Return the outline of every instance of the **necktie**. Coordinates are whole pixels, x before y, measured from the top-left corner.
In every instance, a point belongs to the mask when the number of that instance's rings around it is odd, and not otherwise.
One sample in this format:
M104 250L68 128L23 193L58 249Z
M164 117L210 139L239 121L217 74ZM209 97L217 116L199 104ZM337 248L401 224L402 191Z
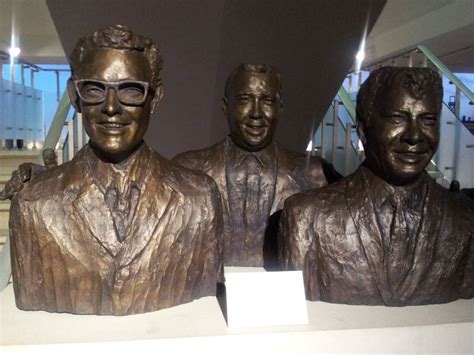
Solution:
M245 220L247 223L247 230L250 235L254 234L257 230L262 219L260 215L259 203L260 181L260 173L257 168L258 164L257 160L253 157L248 158L247 171L247 178L246 182L247 192L245 202Z
M112 185L106 189L104 198L111 214L115 231L119 242L123 242L128 234L131 223L138 203L140 191L136 185L127 184L125 191L119 193L117 188Z
M401 290L402 286L410 267L410 250L409 246L411 241L410 234L407 224L406 217L404 212L406 207L404 204L400 195L397 194L393 196L394 213L390 227L390 232L387 251L388 251L388 258L386 258L386 266L388 281L393 293L398 294Z

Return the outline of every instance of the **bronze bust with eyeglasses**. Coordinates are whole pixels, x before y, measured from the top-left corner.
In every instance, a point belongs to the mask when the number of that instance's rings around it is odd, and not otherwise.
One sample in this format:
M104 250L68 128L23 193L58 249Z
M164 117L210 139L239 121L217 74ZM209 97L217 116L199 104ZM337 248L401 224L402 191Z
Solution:
M29 182L13 197L10 222L12 246L13 281L17 306L21 309L82 314L123 315L154 311L194 300L204 296L215 295L218 282L222 276L222 214L219 193L216 185L208 176L176 165L162 157L143 142L150 116L164 95L160 74L162 62L158 47L145 37L135 34L123 26L115 25L81 38L70 57L72 76L67 85L72 104L82 116L90 141L70 162L44 171Z
M425 68L383 67L372 72L359 91L357 98L357 118L358 132L364 146L366 159L356 172L332 185L293 196L285 202L280 236L280 256L284 269L303 269L307 299L337 303L398 306L443 303L474 296L474 203L462 194L454 193L437 184L425 170L439 144L439 122L443 92L441 79L435 71Z

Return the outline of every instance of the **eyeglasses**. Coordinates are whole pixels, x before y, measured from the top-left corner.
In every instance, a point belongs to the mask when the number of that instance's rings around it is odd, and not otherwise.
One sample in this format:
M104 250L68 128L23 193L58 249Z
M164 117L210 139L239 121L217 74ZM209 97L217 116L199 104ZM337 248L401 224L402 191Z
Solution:
M149 88L149 83L140 81L124 80L125 81L114 82L86 79L81 79L79 80L74 80L74 84L79 97L85 104L100 104L104 102L109 89L114 89L120 102L125 105L140 105L144 103L147 97Z

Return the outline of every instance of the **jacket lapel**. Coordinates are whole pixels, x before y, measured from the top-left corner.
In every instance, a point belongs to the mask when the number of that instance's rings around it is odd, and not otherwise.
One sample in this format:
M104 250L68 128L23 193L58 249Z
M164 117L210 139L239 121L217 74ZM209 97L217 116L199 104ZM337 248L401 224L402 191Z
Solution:
M432 265L432 262L435 257L435 248L443 225L445 225L446 211L446 201L441 200L436 198L436 182L427 177L429 180L427 184L428 189L425 200L423 205L422 214L420 221L420 225L417 232L415 244L414 255L410 270L403 284L402 290L400 293L403 301L407 301L415 292L423 279L429 271ZM438 203L431 203L434 199Z
M367 193L368 187L363 174L362 166L353 174L353 178L346 182L345 195L347 207L354 222L358 235L359 239L376 286L382 299L385 304L391 304L391 295L385 272L384 263L384 254L381 234L376 219L376 213L372 201Z
M295 162L288 158L288 154L275 143L275 153L277 160L275 189L274 198L271 213L272 214L283 208L284 200L288 197L302 191L294 175L295 169Z
M229 211L229 196L227 184L226 179L226 172L225 168L226 164L226 160L228 153L228 146L230 139L229 137L220 142L218 150L216 148L215 165L215 169L212 174L209 174L214 180L217 184L221 192L221 196L223 205L224 218L228 221Z
M145 248L153 238L163 238L167 234L163 231L169 224L169 220L176 203L175 192L170 185L166 183L166 164L158 154L154 154L147 159L157 160L158 164L156 162L149 164L149 170L145 177L140 189L140 198L130 228L130 233L124 241L118 256L118 265L122 267L130 264Z
M117 238L114 230L112 218L104 200L104 196L88 175L83 173L86 171L84 158L86 151L82 150L82 154L78 154L74 159L70 175L76 178L81 176L81 187L82 191L77 191L77 183L69 183L68 186L72 186L71 190L65 192L65 196L72 200L73 212L76 220L82 222L84 234L103 248L113 257L117 255L121 248L121 244Z

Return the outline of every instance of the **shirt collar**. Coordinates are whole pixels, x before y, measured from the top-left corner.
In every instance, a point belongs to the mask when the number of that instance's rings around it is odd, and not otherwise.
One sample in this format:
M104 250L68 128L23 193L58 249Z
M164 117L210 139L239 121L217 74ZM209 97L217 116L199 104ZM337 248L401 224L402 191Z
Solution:
M377 209L382 207L389 202L394 207L398 198L407 208L418 210L423 207L423 202L426 196L428 188L427 180L427 173L423 172L419 178L414 182L408 185L400 186L391 185L373 173L369 168L362 164L360 168L361 169L366 180L369 191L369 196Z
M119 164L108 163L103 161L97 156L92 148L88 144L86 147L88 155L86 154L88 166L98 183L99 183L103 186L108 186L114 179L134 181L140 183L143 178L143 174L150 173L146 171L142 171L143 163L147 161L149 149L144 141L137 150L130 156Z
M229 156L231 160L234 164L240 165L247 159L252 156L263 168L267 168L271 166L274 162L276 158L275 149L275 143L273 142L263 149L255 152L243 150L234 143L230 137L227 138L228 142L227 142L229 149Z

